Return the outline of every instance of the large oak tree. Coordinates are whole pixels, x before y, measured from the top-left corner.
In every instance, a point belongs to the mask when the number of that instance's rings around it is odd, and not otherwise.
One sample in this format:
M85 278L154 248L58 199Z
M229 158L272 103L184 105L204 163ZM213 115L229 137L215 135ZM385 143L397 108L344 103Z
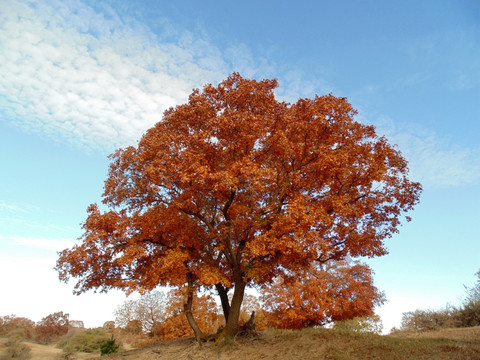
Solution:
M81 243L60 253L57 267L61 280L77 277L76 291L80 293L92 288L104 291L117 287L126 291L151 290L160 285L185 286L189 289L184 313L191 315L193 292L200 287L217 289L226 320L224 335L231 336L237 332L239 314L246 287L267 284L285 271L307 269L315 262L322 263L360 256L372 257L386 254L384 240L397 231L403 214L417 203L421 189L420 183L409 181L407 163L398 150L376 134L373 126L364 125L352 119L356 113L346 99L330 95L298 100L293 105L275 99L276 80L252 81L234 73L217 86L207 85L202 91L194 90L187 103L167 110L161 120L144 135L136 147L127 147L113 153L102 202L111 210L101 212L96 204L89 207ZM228 300L228 289L233 289L232 301Z

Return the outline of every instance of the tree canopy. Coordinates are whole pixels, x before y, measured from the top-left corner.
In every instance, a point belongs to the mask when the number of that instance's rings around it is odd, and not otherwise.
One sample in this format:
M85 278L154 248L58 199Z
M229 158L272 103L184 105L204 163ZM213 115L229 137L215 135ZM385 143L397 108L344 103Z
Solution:
M227 324L224 331L227 335L235 334L245 287L269 284L286 271L311 268L312 263L323 263L361 256L371 257L386 254L384 240L397 232L402 215L417 203L421 189L420 184L409 180L406 160L385 138L377 135L373 126L365 125L353 120L356 112L346 99L330 95L301 99L292 104L275 99L276 80L249 80L235 73L216 86L206 85L202 91L194 90L186 103L167 110L162 119L144 135L137 145L118 150L110 156L111 163L102 202L110 209L102 212L95 203L89 207L80 244L61 252L57 264L61 280L77 277L76 291L80 293L92 288L104 291L115 288L131 291L149 291L160 285L215 288L220 296ZM228 302L227 291L233 287L232 301Z

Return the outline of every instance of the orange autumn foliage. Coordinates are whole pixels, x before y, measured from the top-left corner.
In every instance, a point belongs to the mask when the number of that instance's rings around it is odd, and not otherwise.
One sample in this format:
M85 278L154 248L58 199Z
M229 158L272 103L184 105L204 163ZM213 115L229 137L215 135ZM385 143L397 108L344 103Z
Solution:
M232 300L224 310L227 320L225 335L230 336L236 333L246 286L268 284L285 272L311 268L312 263L361 256L373 257L385 254L384 240L398 231L401 216L417 203L422 186L409 180L407 164L401 154L382 137L377 136L374 127L362 124L353 119L356 112L345 99L329 95L305 99L289 104L275 99L276 80L249 80L235 73L216 86L206 85L202 91L194 90L187 103L167 110L161 120L143 136L137 146L120 149L110 156L111 162L102 202L111 210L101 211L96 204L89 206L81 243L60 253L57 267L61 280L77 277L76 291L80 293L89 289L151 290L160 285L216 288L224 305L227 295L226 289L233 288Z
M31 320L23 317L18 317L14 315L9 315L5 316L0 316L0 336L5 337L15 335L19 336L20 338L31 339L34 334L35 323Z
M380 305L384 302L384 295L373 284L372 271L367 265L357 263L350 265L345 262L335 262L322 267L316 266L306 270L302 270L277 278L273 285L265 288L262 294L262 300L267 311L267 319L270 326L277 328L297 329L334 322L373 315L375 306Z

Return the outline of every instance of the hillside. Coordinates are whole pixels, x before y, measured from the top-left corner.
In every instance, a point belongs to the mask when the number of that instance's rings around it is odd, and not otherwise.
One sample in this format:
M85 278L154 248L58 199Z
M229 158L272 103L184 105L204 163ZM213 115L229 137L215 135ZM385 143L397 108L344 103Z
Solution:
M394 335L384 336L337 331L326 329L309 329L298 331L276 330L268 330L261 333L255 338L241 338L215 346L213 342L205 343L200 346L189 339L180 339L163 342L153 346L123 352L113 355L101 357L83 353L75 355L75 359L142 360L192 360L196 359L207 360L293 359L299 359L306 360L310 359L353 360L373 359L384 360L426 360L430 359L441 360L480 360L480 327L473 328L449 329L420 333L398 333ZM32 359L61 359L61 350L53 346L49 346L27 343L31 350ZM0 339L0 358L4 350L1 345L7 339Z
M199 346L188 339L181 339L170 341L143 349L139 349L102 358L106 359L145 360L158 360L177 359L182 360L201 359L230 360L265 359L329 359L346 360L369 359L390 359L401 360L428 359L451 360L460 359L471 360L480 359L480 327L466 329L451 329L414 335L410 334L390 336L381 336L370 334L360 334L335 331L327 329L308 329L300 331L287 331L269 330L262 333L257 338L245 339L238 339L232 342L215 346L212 342Z

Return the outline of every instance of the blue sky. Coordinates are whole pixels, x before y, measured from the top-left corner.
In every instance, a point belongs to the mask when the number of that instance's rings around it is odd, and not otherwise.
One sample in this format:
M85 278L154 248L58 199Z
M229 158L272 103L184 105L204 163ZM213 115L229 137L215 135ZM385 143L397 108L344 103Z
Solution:
M402 151L409 162L412 178L425 186L420 203L411 214L413 221L404 225L398 234L386 242L391 254L369 261L376 273L375 284L386 293L389 302L378 310L386 330L399 325L402 312L422 308L437 308L449 303L457 305L465 294L463 285L474 284L474 273L480 269L480 144L480 3L474 0L374 1L177 1L0 1L0 215L0 315L14 314L37 320L55 311L69 312L72 319L84 320L87 326L98 326L113 318L112 310L125 299L122 293L71 295L72 286L60 283L54 270L56 251L71 246L80 235L88 204L100 201L108 166L107 155L117 148L135 144L145 130L161 119L164 109L184 102L193 88L220 81L235 71L252 78L277 78L281 84L276 96L287 101L329 93L347 98L359 112L357 120L373 125Z

